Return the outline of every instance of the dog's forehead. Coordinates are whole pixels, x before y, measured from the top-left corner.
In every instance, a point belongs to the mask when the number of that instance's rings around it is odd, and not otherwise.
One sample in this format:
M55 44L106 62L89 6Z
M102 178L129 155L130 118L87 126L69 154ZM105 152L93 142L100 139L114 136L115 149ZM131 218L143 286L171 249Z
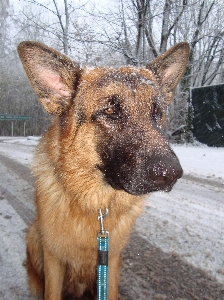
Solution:
M106 102L111 97L115 96L119 96L120 100L124 103L125 102L128 107L132 106L137 103L139 105L143 105L147 103L151 97L152 93L159 89L156 83L155 77L151 71L145 68L123 67L118 69L112 68L101 68L85 69L82 76L79 89L79 97L82 103L88 103L88 110L91 106L93 110L98 106Z
M108 85L112 83L119 83L123 84L131 89L135 89L138 85L142 84L147 85L154 85L154 78L153 73L149 70L145 68L123 67L118 69L112 68L95 68L91 69L87 68L84 71L83 81L87 83L94 84L96 87L101 88Z

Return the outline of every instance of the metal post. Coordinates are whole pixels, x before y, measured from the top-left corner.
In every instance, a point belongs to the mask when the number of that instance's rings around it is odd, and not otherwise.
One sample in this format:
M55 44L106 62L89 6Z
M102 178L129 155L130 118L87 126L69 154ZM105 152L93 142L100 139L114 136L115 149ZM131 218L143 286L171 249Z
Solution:
M25 134L26 122L24 122L24 136L25 138Z
M13 138L13 128L14 130L13 126L13 122L12 120L11 127L11 135Z

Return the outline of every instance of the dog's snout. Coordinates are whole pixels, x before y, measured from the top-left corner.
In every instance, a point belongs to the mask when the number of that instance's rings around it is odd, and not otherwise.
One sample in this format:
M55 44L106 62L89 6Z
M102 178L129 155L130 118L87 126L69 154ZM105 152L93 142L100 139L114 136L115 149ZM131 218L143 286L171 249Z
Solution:
M149 180L152 181L155 188L159 190L162 189L166 190L170 190L174 184L177 180L177 179L181 177L183 173L183 171L180 165L178 164L172 165L160 163L155 163L149 170Z

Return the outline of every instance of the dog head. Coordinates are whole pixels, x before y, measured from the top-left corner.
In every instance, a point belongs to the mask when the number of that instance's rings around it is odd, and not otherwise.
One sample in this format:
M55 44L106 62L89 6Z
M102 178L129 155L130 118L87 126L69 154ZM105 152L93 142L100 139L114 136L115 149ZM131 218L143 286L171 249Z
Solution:
M118 69L108 68L81 69L79 65L75 64L65 56L42 44L35 42L23 42L18 46L18 51L27 75L43 106L47 112L58 116L63 138L75 133L80 128L88 128L85 135L85 129L83 133L83 139L88 144L86 137L90 130L94 136L93 155L95 160L92 165L96 172L100 172L107 183L114 188L123 190L134 195L139 195L160 190L169 191L178 178L182 176L182 169L176 156L169 146L163 134L163 129L166 109L172 98L174 90L185 69L188 58L189 48L188 43L180 43L173 47L144 68L124 67Z

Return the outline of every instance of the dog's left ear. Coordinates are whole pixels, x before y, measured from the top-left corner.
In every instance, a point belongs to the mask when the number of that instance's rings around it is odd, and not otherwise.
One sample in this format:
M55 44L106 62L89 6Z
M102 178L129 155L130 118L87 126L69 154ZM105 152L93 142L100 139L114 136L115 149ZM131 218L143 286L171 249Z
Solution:
M176 86L180 80L185 70L188 61L189 51L189 44L185 42L182 42L170 48L170 49L147 65L146 68L150 69L156 76L157 79L160 83L162 87L163 92L166 98L167 104L171 101L173 94L174 90Z
M39 100L46 111L51 114L60 115L68 109L72 102L77 86L81 71L80 66L74 63L64 55L45 45L34 41L24 41L19 44L18 49L18 53L29 80L39 98Z

